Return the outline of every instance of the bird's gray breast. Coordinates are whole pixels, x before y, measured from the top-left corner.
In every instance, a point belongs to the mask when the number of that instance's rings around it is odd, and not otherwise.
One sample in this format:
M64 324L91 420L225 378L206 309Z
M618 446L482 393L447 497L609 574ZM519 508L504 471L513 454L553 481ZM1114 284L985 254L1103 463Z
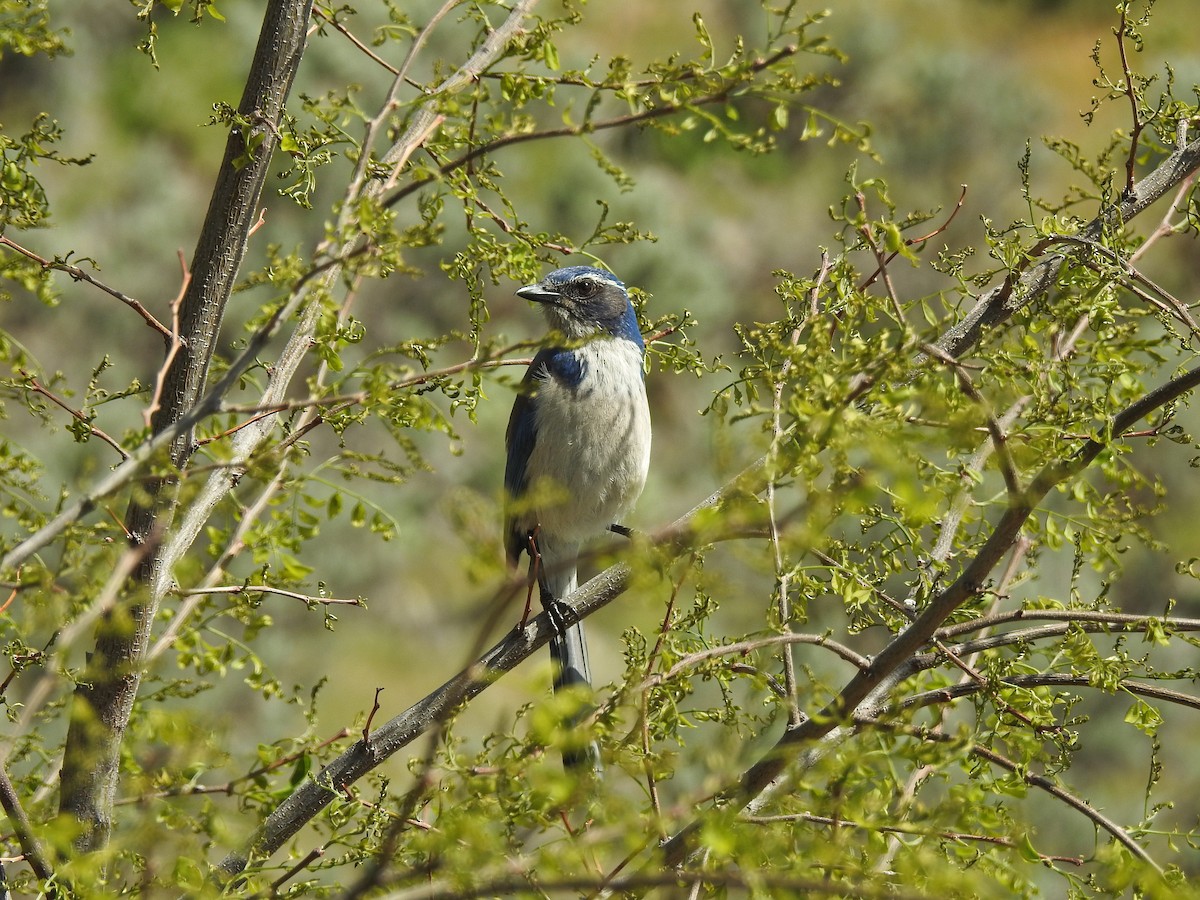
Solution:
M529 472L533 479L549 479L549 496L559 495L538 511L541 528L565 539L582 540L604 530L628 511L644 486L650 451L650 421L645 391L640 347L623 340L598 340L574 350L580 373L578 380L560 377L548 369L537 388L536 415L537 439L530 460Z

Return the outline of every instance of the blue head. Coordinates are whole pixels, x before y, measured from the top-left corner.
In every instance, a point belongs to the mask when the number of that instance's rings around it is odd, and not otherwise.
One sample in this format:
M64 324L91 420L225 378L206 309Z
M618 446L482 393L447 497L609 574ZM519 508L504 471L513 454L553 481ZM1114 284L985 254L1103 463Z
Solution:
M572 266L553 271L540 282L520 288L516 293L522 298L543 304L545 314L551 327L571 339L580 340L602 333L631 341L640 347L644 347L634 311L624 284L611 273L590 266Z

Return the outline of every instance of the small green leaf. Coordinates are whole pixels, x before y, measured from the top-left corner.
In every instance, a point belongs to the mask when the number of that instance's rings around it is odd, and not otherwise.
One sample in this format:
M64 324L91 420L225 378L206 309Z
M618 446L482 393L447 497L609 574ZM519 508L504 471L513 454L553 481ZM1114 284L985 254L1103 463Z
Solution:
M1017 849L1021 857L1026 861L1032 863L1037 863L1041 861L1042 857L1034 847L1031 841L1029 832L1026 831L1017 845Z

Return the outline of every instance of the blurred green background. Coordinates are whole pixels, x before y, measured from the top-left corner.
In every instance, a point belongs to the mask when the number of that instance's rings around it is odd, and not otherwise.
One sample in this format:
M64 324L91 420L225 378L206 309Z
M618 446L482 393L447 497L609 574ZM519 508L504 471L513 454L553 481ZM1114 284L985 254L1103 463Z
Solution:
M732 322L775 318L774 269L810 273L833 238L827 209L846 193L845 172L857 160L861 175L883 174L900 211L950 211L965 184L967 202L943 240L952 247L982 243L981 215L1001 225L1028 213L1017 165L1031 140L1034 193L1057 199L1072 179L1067 166L1040 144L1042 135L1066 138L1095 153L1126 112L1110 104L1090 127L1080 118L1094 93L1093 45L1112 63L1116 17L1110 3L1025 0L837 0L819 30L849 59L802 57L797 65L833 73L842 85L814 93L807 101L849 123L869 122L879 162L821 139L799 140L804 118L795 114L774 155L758 158L703 143L698 132L670 142L653 132L604 133L595 137L637 183L627 192L596 168L584 147L556 140L503 151L496 159L511 197L533 230L557 230L580 239L591 231L602 199L616 221L633 220L658 241L613 249L604 260L629 283L649 293L651 316L687 307L700 322L691 332L705 358L723 357L737 369ZM12 237L46 256L72 251L97 260L100 277L163 314L179 285L178 250L190 257L225 140L222 130L204 126L217 100L235 105L256 38L261 2L228 0L218 4L226 23L160 18L159 70L135 49L143 32L128 7L99 0L75 0L52 9L58 24L69 28L73 56L50 62L9 57L0 61L0 122L12 130L45 110L65 126L64 153L96 155L84 169L46 167L43 176L55 210L52 229ZM330 734L370 708L375 687L384 687L382 716L394 715L466 664L481 602L496 585L474 579L463 558L501 554L498 532L504 432L513 375L491 382L476 423L457 417L460 438L418 437L434 468L401 486L368 485L367 498L400 521L399 535L389 542L332 522L302 555L332 595L367 597L367 609L339 609L336 630L325 631L322 616L281 598L268 599L277 624L258 647L285 686L329 678L321 699L322 728ZM649 483L632 525L663 526L707 496L756 454L757 434L716 430L701 412L730 374L701 377L649 375L656 444ZM126 308L93 288L60 278L61 305L52 310L19 293L0 315L46 371L63 370L78 390L105 353L114 359L110 385L153 376L162 347ZM701 10L721 53L740 34L759 39L764 19L756 4L737 0L633 4L595 0L561 46L565 67L623 52L639 64L677 50L693 53L692 10ZM365 290L353 309L369 330L360 351L464 322L468 295L437 266L462 243L461 223L450 216L445 246L411 254L422 277L394 276ZM370 111L386 88L388 77L333 33L311 44L294 93L318 94L357 80L360 104ZM21 410L9 410L3 433L48 461L50 483L87 484L112 461L101 446L42 431ZM1200 81L1194 2L1159 2L1137 68L1154 73L1169 59L1182 86ZM1181 560L1200 553L1193 510L1197 497L1188 446L1162 445L1144 459L1175 491L1157 525ZM300 732L306 726L296 708L264 701L234 678L210 695L225 711L216 728L252 744ZM270 242L305 249L317 241L347 167L325 168L312 211L268 195L266 226L253 240L252 256ZM627 595L590 621L598 680L608 682L621 672L620 631L632 625L651 632L663 614L661 590ZM1160 611L1166 596L1177 596L1184 615L1198 610L1194 582L1178 578L1162 557L1147 555L1115 590L1130 610ZM545 690L549 664L540 659L494 687L470 712L477 726L504 728L514 707ZM541 334L541 318L513 295L517 284L499 284L487 290L493 332L519 339ZM747 623L761 617L762 579L731 550L723 615ZM1168 289L1191 299L1200 261L1167 247L1154 253L1147 269ZM423 66L464 57L463 33L452 25L438 31ZM258 304L252 293L233 296L225 327L227 349ZM949 286L929 270L898 274L910 297ZM130 404L104 412L99 424L112 434L137 425L140 410ZM1080 756L1084 765L1120 769L1128 763L1117 749L1099 745ZM1096 805L1120 811L1122 784L1114 778L1111 797L1091 796ZM367 452L387 449L386 437L351 432ZM313 462L336 452L331 437L313 439ZM465 359L466 347L450 347L440 360ZM1052 568L1037 589L1053 594ZM740 590L754 608L738 608Z

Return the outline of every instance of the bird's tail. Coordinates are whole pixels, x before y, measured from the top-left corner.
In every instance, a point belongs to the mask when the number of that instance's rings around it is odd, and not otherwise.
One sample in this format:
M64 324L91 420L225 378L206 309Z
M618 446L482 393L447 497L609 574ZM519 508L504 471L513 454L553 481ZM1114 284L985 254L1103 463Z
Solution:
M570 621L574 614L560 602L575 590L577 583L575 567L570 565L569 570L545 573L541 579L540 587L542 604L547 609L554 627L554 633L549 642L549 649L555 668L553 688L556 693L581 686L591 689L591 675L583 623ZM598 774L602 769L598 745L594 741L577 750L564 751L563 758L564 768L576 771L590 770ZM573 727L587 715L587 709L583 709L567 724Z

